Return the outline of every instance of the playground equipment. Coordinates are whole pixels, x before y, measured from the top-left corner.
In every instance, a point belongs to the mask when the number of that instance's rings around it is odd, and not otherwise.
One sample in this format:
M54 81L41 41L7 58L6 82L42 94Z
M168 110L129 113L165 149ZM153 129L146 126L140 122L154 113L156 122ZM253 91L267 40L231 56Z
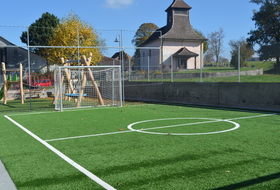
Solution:
M56 92L56 93L53 104L57 104L55 103L59 100L59 96L61 100L62 99L62 95L64 95L64 100L69 100L69 101L73 98L76 103L76 107L80 107L81 106L81 102L83 98L87 97L87 95L84 91L87 81L87 77L89 77L92 84L97 95L99 103L102 107L104 104L104 102L97 84L90 68L81 68L77 70L81 71L78 78L74 76L71 76L71 73L70 68L75 66L70 66L70 63L79 62L83 62L86 66L90 66L90 64L92 57L92 53L90 53L88 58L87 58L83 55L81 60L74 60L70 61L66 60L65 62L64 58L61 58L62 65L64 65L64 67L69 67L67 68L63 68L63 74L58 75L62 78L60 78L61 83L65 82L65 84L61 84L58 88L59 88ZM80 81L80 85L79 89L78 89L74 87ZM62 89L64 85L64 90L60 89Z
M82 59L69 61L62 58L61 61L64 66L60 66L55 70L54 83L55 95L53 103L55 104L55 109L61 111L68 108L80 108L102 106L122 106L122 97L121 74L121 70L120 66L89 66L92 58L92 54L90 53L88 59L86 56L82 56ZM75 63L78 62L83 66L70 66L71 63Z
M19 85L20 93L21 104L24 104L24 100L23 96L24 96L23 88L22 71L22 64L20 64L20 68L18 69L6 69L6 66L4 62L2 62L2 69L3 75L4 85L0 91L0 99L4 98L3 99L3 104L7 104L7 93L12 84L17 84ZM19 79L16 74L13 78L10 74L7 78L7 72L10 72L8 71L13 72L19 72Z

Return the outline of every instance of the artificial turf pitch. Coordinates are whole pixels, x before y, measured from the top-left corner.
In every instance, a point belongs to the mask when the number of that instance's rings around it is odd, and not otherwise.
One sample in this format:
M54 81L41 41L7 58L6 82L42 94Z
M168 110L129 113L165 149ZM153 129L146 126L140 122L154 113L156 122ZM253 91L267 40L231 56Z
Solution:
M184 106L180 105L146 104L137 105L118 108L114 107L95 108L82 110L67 110L63 112L28 113L12 114L5 117L1 114L0 139L0 158L9 172L18 189L105 189L98 182L98 179L116 189L155 189L187 189L191 190L214 189L280 189L280 116L276 113L240 110L232 110ZM47 146L49 145L79 166L85 169L96 178L91 178L63 159ZM22 129L23 128L42 140L42 143ZM17 122L21 128L7 119Z

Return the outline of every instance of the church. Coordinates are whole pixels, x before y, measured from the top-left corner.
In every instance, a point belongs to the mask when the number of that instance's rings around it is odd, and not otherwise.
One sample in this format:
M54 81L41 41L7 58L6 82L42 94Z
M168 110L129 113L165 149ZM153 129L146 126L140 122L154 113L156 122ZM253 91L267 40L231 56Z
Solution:
M156 30L140 47L144 47L140 49L140 68L143 70L154 68L159 68L160 66L165 70L175 70L173 69L179 70L200 69L200 65L203 65L203 42L208 40L197 33L192 27L190 23L190 11L192 8L186 3L182 0L174 0L172 4L165 10L167 13L167 25L163 27Z

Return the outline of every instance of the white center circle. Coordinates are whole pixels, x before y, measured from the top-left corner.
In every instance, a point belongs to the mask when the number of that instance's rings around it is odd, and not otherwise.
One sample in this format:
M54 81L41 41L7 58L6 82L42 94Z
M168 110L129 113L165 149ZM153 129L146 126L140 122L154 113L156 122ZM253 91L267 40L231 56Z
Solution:
M130 124L127 128L132 131L143 133L153 134L162 135L201 135L214 134L227 132L235 130L239 128L241 126L237 123L229 120L218 119L208 118L163 118L165 119L161 119L147 120L141 121ZM168 133L152 132L146 130L148 130L164 128L169 128L183 126L201 124L212 123L216 123L214 122L226 122L234 124L234 126L233 128L221 131L208 132L202 133ZM183 124L167 126L164 126L149 128L138 130L140 129L134 129L133 126L138 124L143 123L158 121L169 120L180 120L182 119L194 119L205 120L207 121L200 122Z

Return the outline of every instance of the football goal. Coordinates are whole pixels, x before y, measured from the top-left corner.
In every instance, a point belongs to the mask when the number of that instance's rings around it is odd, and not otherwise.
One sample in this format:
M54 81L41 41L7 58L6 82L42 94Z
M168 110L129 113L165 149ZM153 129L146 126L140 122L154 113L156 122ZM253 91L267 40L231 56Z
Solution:
M55 87L55 95L54 99L55 109L61 111L64 109L83 108L87 107L106 106L122 106L122 93L121 74L121 70L120 66L59 66L55 71L54 83Z

